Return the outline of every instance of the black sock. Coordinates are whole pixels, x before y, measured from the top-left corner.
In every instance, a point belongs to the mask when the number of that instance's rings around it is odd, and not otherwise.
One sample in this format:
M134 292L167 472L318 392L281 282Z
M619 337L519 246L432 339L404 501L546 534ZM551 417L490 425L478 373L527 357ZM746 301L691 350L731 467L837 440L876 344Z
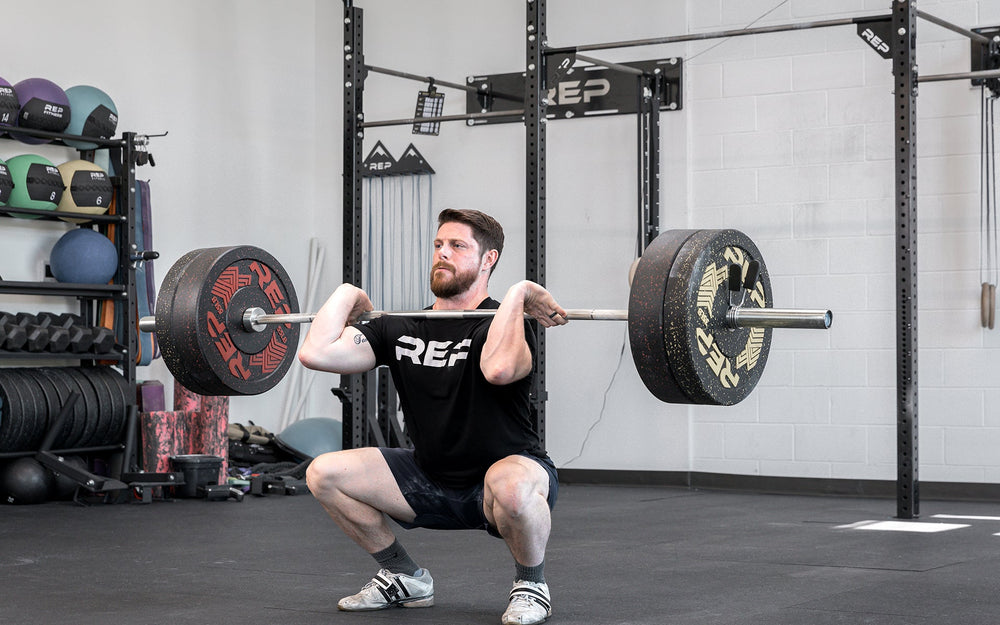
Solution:
M515 560L515 569L516 567L515 581L528 581L538 583L544 583L544 561L535 566L526 566L522 565Z
M388 547L380 551L371 554L381 567L393 573L399 573L412 576L420 569L410 557L405 549L397 539Z

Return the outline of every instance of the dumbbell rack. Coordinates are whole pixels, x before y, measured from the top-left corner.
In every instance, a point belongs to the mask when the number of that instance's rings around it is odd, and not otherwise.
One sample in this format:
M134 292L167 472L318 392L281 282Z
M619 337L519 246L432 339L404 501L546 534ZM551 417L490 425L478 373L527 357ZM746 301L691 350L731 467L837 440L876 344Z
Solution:
M0 218L30 217L42 222L49 221L63 222L60 216L84 220L79 227L97 226L104 233L109 226L115 225L114 241L119 261L115 276L110 284L74 284L45 281L14 281L0 280L0 295L17 295L72 298L79 300L79 314L86 325L96 326L98 302L105 300L122 304L115 307L114 323L116 339L114 347L108 354L32 351L0 351L0 367L9 362L77 361L84 367L110 362L120 369L128 388L134 388L136 380L135 356L137 352L135 264L140 259L135 256L135 166L139 142L136 133L122 133L120 138L107 140L36 130L17 128L18 134L52 139L57 146L63 139L84 140L108 151L116 174L110 177L115 189L116 215L97 215L16 208L0 205ZM123 467L131 464L128 456L134 452L134 445L128 442L129 432L134 432L134 424L128 423L124 440L118 443L83 449L51 450L55 454L125 452L126 458ZM126 412L130 421L136 417L134 393L127 401ZM0 458L10 458L35 454L36 450L0 453ZM93 160L93 150L80 150L80 159ZM15 314L11 304L0 304L0 308ZM4 127L0 127L0 139L10 139Z

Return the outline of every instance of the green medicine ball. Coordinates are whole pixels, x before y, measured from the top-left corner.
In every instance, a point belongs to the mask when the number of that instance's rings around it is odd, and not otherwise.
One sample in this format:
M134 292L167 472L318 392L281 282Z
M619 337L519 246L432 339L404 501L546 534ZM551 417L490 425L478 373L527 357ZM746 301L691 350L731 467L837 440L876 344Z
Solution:
M14 186L14 182L7 164L2 160L0 160L0 206L5 206L7 203Z
M57 167L47 159L39 155L31 154L24 154L10 158L7 163L14 186L7 203L10 207L54 211L62 197L64 186L62 177ZM37 218L37 216L21 216L28 218Z

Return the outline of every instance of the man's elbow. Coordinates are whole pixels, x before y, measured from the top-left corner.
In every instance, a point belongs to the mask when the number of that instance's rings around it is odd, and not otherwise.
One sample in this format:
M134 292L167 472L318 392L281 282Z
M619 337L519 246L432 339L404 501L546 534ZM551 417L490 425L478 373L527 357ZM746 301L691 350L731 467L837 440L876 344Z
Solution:
M493 385L500 386L510 384L524 377L527 373L520 370L522 369L510 363L486 363L481 368L486 381Z
M307 345L305 343L300 349L298 353L298 360L304 367L316 370L321 369L321 364L318 352Z

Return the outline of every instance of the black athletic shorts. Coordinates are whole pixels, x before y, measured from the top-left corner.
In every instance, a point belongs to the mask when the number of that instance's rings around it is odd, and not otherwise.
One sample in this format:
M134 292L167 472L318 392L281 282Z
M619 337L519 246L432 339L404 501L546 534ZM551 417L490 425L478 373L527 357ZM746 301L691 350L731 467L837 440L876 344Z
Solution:
M431 529L484 529L494 536L500 537L497 529L488 523L483 510L483 483L464 489L454 489L441 486L428 477L416 464L412 450L400 448L379 448L383 455L404 497L416 515L412 523L393 518L399 525L407 529L419 527ZM539 458L527 453L520 454L537 462L547 471L549 478L548 504L551 511L554 507L558 493L558 479L555 467L549 458Z

